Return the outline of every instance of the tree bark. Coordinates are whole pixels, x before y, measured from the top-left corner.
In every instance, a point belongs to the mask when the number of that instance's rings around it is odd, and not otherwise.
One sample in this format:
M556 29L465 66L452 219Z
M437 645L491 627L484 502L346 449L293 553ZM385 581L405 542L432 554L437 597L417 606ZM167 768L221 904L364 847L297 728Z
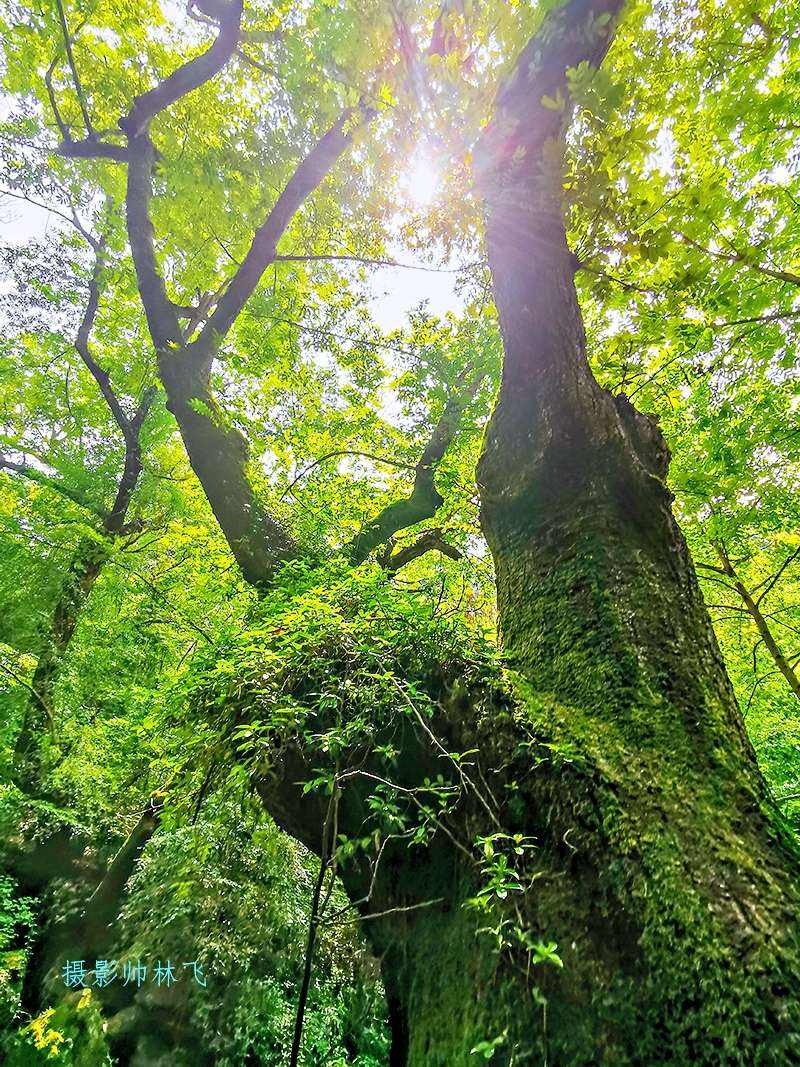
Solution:
M672 515L666 480L669 454L656 423L600 387L591 373L573 278L576 264L566 241L560 182L563 129L539 102L544 91L553 96L554 72L582 59L570 21L559 15L550 27L546 60L526 57L482 141L478 170L486 207L486 243L506 356L501 385L478 470L482 525L494 559L502 646L519 679L531 723L572 766L551 799L546 849L555 858L559 832L570 848L556 865L564 878L533 892L538 927L564 947L564 971L549 982L547 1046L552 1064L800 1063L798 853L760 775L697 583L689 552ZM529 817L534 821L542 800L531 795Z

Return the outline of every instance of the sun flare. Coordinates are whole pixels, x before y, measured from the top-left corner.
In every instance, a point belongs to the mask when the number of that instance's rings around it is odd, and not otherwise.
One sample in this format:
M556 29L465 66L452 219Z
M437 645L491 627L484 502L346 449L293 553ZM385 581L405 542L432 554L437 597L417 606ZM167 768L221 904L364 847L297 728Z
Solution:
M407 175L406 182L411 199L416 206L421 207L428 206L434 199L438 191L441 176L437 169L428 158L420 156L415 158Z

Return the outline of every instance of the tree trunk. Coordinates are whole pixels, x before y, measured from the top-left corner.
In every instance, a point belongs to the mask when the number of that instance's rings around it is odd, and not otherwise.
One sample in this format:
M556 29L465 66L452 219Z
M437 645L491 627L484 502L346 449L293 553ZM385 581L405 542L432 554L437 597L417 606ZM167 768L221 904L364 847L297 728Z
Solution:
M65 653L74 633L80 613L110 553L110 543L92 538L84 538L75 549L46 630L43 634L41 648L31 683L32 694L26 706L21 727L16 739L14 756L15 776L19 786L32 794L41 790L40 744L42 735L49 728L52 732L54 691Z
M226 416L214 398L210 385L211 355L196 346L184 352L163 354L159 360L159 372L168 397L168 407L178 422L190 462L202 485L217 520L246 579L256 586L265 584L274 574L277 567L295 554L295 547L287 531L261 504L254 490L248 474L249 444L235 426L227 424Z
M544 852L553 863L550 875L533 888L531 905L539 930L561 944L565 968L548 982L548 1062L555 1064L780 1064L800 1062L798 854L757 768L665 484L669 455L656 423L599 387L589 369L560 200L559 164L552 140L528 143L528 158L497 181L496 157L483 160L487 247L505 352L502 382L478 469L482 525L496 565L499 618L504 649L519 678L532 727L545 735L566 766L561 783L551 782ZM531 791L527 818L535 824L544 800ZM483 147L489 157L496 147L490 132Z
M650 591L634 626L627 617L629 601L613 602L609 570L614 544L607 538L585 550L572 530L560 556L548 537L528 558L545 558L556 572L553 585L528 593L529 603L549 614L549 626L566 628L562 650L543 640L543 652L517 661L520 676L517 701L481 683L467 664L443 681L420 678L438 709L428 728L449 752L479 750L470 773L493 801L492 814L476 796L467 794L426 848L386 844L375 879L367 862L348 862L339 872L363 919L362 929L381 964L393 1038L391 1067L466 1067L479 1061L471 1049L497 1042L491 1063L503 1065L736 1065L800 1063L798 988L796 849L771 804L737 720L711 636L680 672L655 676L647 667L654 650L646 635L673 618L674 577L655 587L653 548L642 578L629 566L626 575ZM328 797L304 795L300 784L319 773L320 756L282 741L259 788L278 824L319 853ZM464 906L487 882L470 853L474 840L498 830L532 839L536 846L518 872L526 893L512 893L488 914ZM395 723L375 744L402 736L402 754L391 770L374 755L353 754L354 766L397 783L398 796L443 772L450 783L459 779L425 731L414 737ZM564 966L533 966L523 946L500 952L485 930L507 920L533 943L556 941ZM336 825L346 837L372 833L368 786L344 788ZM563 663L547 664L575 653L574 672L585 672L591 683L564 698ZM679 596L699 606L689 626L704 618L693 581ZM565 581L581 561L602 579ZM617 683L615 657L620 657L630 676ZM607 661L601 623L612 630ZM604 672L605 692L594 686L595 672ZM588 611L591 602L604 605L599 617ZM634 560L643 558L639 544L631 544ZM569 621L587 615L585 630Z
M438 832L426 848L409 849L404 843L385 843L378 866L354 859L339 868L340 877L363 922L362 931L382 968L392 1040L390 1067L456 1067L477 1062L470 1049L512 1025L519 1003L526 1009L524 983L509 976L486 944L475 936L483 918L463 906L479 889L478 871L457 842L467 842L479 828L490 832L482 812L467 802L452 821L449 833ZM316 801L302 792L301 785L314 772L301 745L294 750L284 745L276 756L271 776L259 783L260 796L279 825L320 855L328 811L327 796ZM456 708L446 688L435 685L431 692L449 708L446 717L435 722L440 737L455 748L465 739L484 745L486 753L497 747L497 737L506 734L478 726L474 718L478 705L485 706L485 694ZM438 754L424 739L406 734L400 765L393 768L392 778L400 789L411 789L445 769ZM335 818L337 831L348 837L369 834L375 826L367 799L371 791L364 783L345 787ZM369 774L388 775L373 755L353 760ZM524 1038L540 1049L541 1037L536 1028ZM501 697L497 704L498 716L503 712ZM498 1057L493 1062L510 1062Z
M516 911L501 912L535 941L556 942L564 966L531 966L524 952L497 953L481 929L497 922L463 906L481 887L481 872L447 836L438 835L427 851L387 848L371 898L361 905L364 932L382 963L393 1036L392 1067L466 1067L494 1043L493 1065L736 1065L800 1063L799 856L758 770L664 482L668 454L655 424L597 386L589 370L563 225L550 231L541 256L508 253L508 226L523 234L519 211L541 224L543 199L532 197L490 210L487 237L506 351L506 368L479 469L483 526L495 560L503 646L517 678L520 705L512 715L497 698L490 711L474 692L443 710L430 724L450 752L476 748L497 805L497 826L475 801L450 821L453 834L466 845L500 827L537 843ZM267 788L264 799L285 827L316 849L323 812L299 822L304 797L279 802ZM442 764L422 757L406 740L398 783L409 789ZM363 804L339 813L342 832L369 832ZM364 870L344 868L341 875L352 899L363 899L367 879ZM283 766L281 781L302 781L302 769Z

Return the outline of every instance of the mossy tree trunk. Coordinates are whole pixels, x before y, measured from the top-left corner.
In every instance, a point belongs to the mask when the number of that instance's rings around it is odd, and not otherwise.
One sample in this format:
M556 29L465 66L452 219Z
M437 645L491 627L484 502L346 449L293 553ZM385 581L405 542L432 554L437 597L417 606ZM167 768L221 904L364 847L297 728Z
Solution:
M608 667L604 693L592 684L564 699L554 693L550 644L520 666L517 703L472 682L425 683L439 710L429 728L449 751L479 750L480 780L496 803L489 814L475 797L467 797L426 848L387 844L373 884L369 864L349 861L339 873L361 915L363 931L382 965L393 1037L391 1067L460 1067L479 1062L471 1049L497 1040L493 1064L598 1065L800 1063L798 989L796 849L781 827L741 732L712 640L680 673L655 681L627 635L627 601L606 597L609 551L579 537L562 562L547 547L541 558L553 561L555 583L530 596L557 628L567 608L583 617L587 597L604 605L601 617L615 635L609 655L631 673L624 685L613 681L617 668ZM316 773L307 753L283 747L260 789L266 805L282 827L319 853L328 799L303 795L300 784ZM536 842L520 873L527 892L509 896L496 913L477 913L465 904L487 883L468 848L478 836L494 833L498 827ZM481 932L506 917L537 942L557 942L564 969L547 964L529 969L525 951L497 952L493 937ZM402 756L390 775L400 790L412 790L445 767L434 745L405 733ZM337 812L338 831L354 838L370 831L368 796L349 784ZM591 633L601 621L590 616L583 635L569 638L589 679L605 664ZM656 629L672 611L671 598L650 579L649 620ZM583 560L598 577L566 583L565 566L575 576ZM387 769L371 758L359 764L367 772L387 777Z
M478 471L482 523L496 566L499 616L504 649L520 679L531 724L566 761L564 775L529 790L529 822L535 826L548 809L542 856L544 879L534 885L528 909L542 933L559 941L566 967L548 981L548 1044L551 1063L800 1063L800 948L798 940L798 855L759 773L665 484L669 455L656 423L598 386L588 365L583 327L573 280L577 265L567 245L560 191L564 118L538 103L564 84L567 67L602 59L613 19L588 48L576 29L587 5L573 2L557 12L537 46L526 49L499 101L478 156L479 181L486 202L486 240L504 346L503 378ZM594 5L613 15L620 4Z

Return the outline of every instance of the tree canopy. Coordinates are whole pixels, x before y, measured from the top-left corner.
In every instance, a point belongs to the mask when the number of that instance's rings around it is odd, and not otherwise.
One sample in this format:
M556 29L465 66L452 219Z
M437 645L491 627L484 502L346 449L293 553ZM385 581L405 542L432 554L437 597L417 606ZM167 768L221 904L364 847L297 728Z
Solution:
M525 487L525 530L551 547L574 512L556 493L573 482L570 461L541 482L506 423L535 410L537 464L594 451L568 423L581 382L550 403L547 381L573 381L556 360L525 363L514 354L520 337L585 333L590 372L643 457L642 511L657 512L669 492L758 763L779 838L790 852L800 813L800 537L797 345L800 322L800 61L795 4L763 0L435 0L190 0L189 5L71 0L5 2L0 10L3 41L0 201L4 225L0 352L0 761L4 870L0 880L0 1047L7 1063L440 1064L581 1062L548 1027L548 1006L572 964L564 950L572 903L532 921L521 898L559 896L537 855L588 848L591 832L616 841L607 812L596 825L561 808L590 757L603 772L628 758L644 777L646 740L610 735L540 706L579 706L567 679L586 670L583 638L599 655L585 693L603 692L621 722L625 687L601 653L633 675L654 651L593 630L615 588L563 570L564 553L526 572L512 489ZM403 959L451 957L477 938L481 962L462 967L481 989L496 957L523 975L540 1033L522 1040L491 998L448 1047L434 1018L413 1032L427 978L404 979L387 914L422 931ZM64 986L66 959L201 961L208 984ZM710 1033L721 1058L681 1031L674 1062L754 1063L736 1028ZM450 310L404 298L404 277L451 287ZM690 749L696 772L729 762L723 733ZM519 755L553 776L535 818ZM522 572L520 602L552 580L563 590L529 615L509 607ZM646 533L619 554L637 575L657 534ZM458 923L436 949L438 905L452 896ZM559 299L574 279L580 327L564 326ZM618 1049L609 1037L606 1063L655 1062ZM694 683L672 680L661 695L677 704ZM664 581L651 595L688 616ZM631 579L647 632L651 597ZM598 546L617 537L614 517L599 523ZM591 518L568 534L579 558ZM445 881L460 849L471 874ZM375 296L391 278L391 322ZM548 852L545 808L562 843ZM654 693L666 665L642 668ZM512 745L499 724L514 717L521 732ZM599 443L593 453L604 478L610 461ZM575 495L594 501L591 479Z

